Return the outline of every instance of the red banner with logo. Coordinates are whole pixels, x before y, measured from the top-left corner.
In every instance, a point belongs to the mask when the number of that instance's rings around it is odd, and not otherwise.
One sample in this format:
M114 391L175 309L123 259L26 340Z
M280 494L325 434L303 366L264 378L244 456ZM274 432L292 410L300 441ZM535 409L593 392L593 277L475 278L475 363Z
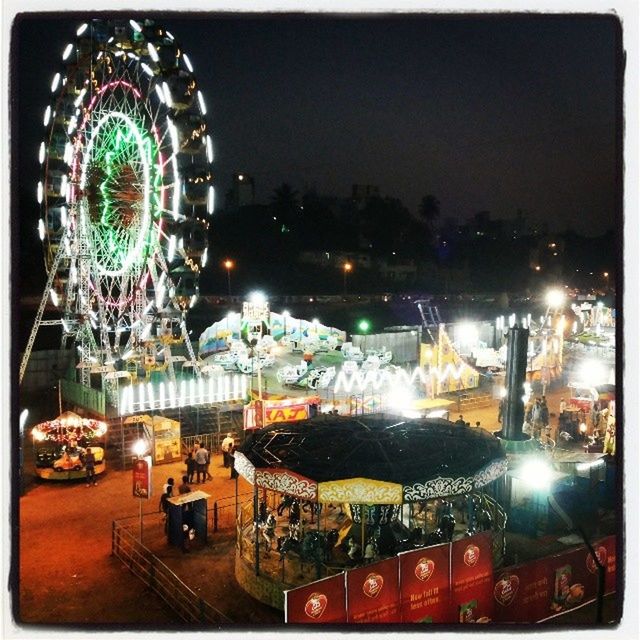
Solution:
M290 404L286 405L265 403L265 425L276 423L290 422L304 420L309 417L309 404Z
M401 621L400 610L399 559L396 557L348 571L346 580L347 586L347 621L351 623L393 623Z
M616 540L615 536L610 536L598 542L595 546L599 559L606 566L605 581L605 594L616 592ZM599 548L604 546L604 555ZM592 562L591 570L595 568L595 563Z
M293 590L285 591L285 623L315 624L342 623L347 622L345 579L345 573L340 574L321 580Z
M494 612L494 622L523 623L532 623L549 616L550 605L553 594L553 584L547 557L527 564L508 568L496 572L493 593L495 603Z
M452 605L457 613L457 621L464 623L486 623L492 621L494 613L492 543L491 534L487 532L459 540L451 544L451 597Z
M401 622L441 623L454 621L455 617L450 614L450 544L444 544L399 554L400 570L401 610Z
M151 494L151 489L150 458L139 458L133 462L132 480L133 496L140 498L149 499Z
M550 557L544 558L522 565L504 569L496 573L494 585L495 622L533 623L562 614L578 606L594 600L597 596L597 567L588 549L584 546ZM605 593L615 592L615 537L611 536L592 544L600 562L606 567L605 580Z

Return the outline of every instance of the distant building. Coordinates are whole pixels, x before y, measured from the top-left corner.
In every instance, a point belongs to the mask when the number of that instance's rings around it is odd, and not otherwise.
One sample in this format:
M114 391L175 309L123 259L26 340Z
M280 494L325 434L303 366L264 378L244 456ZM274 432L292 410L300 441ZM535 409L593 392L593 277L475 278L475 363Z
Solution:
M359 252L331 251L317 251L309 250L300 252L299 259L300 263L312 264L320 266L342 269L345 263L350 263L356 268L370 269L372 265L371 257L368 254Z
M364 207L369 199L375 197L380 197L380 191L378 186L374 185L370 185L352 184L352 199L359 210Z
M232 186L228 194L228 208L235 209L245 206L249 206L255 204L255 187L253 177L245 173L237 173L233 175Z

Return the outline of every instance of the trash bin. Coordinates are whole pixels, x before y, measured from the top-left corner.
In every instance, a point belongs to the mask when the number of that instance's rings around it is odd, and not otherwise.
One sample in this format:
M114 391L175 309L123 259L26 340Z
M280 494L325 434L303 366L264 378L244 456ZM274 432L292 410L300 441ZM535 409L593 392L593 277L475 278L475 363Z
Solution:
M199 490L177 496L168 499L168 521L167 534L169 544L184 548L185 532L193 530L195 540L203 544L207 541L207 500L211 495ZM186 530L183 525L187 526Z

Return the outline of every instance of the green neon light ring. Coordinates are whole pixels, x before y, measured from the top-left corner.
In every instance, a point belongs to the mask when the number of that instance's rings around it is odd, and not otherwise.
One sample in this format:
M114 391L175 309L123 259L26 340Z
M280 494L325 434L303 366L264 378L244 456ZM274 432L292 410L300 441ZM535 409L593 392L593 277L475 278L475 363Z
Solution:
M144 259L146 245L150 244L152 181L151 174L153 143L151 139L143 135L135 121L123 112L111 111L101 117L92 129L90 138L84 151L81 168L80 188L83 192L88 186L90 168L99 164L106 175L98 187L100 194L99 198L100 222L96 224L90 221L89 205L86 196L80 200L81 223L88 232L95 253L110 256L110 261L121 263L119 267L98 262L98 274L113 277L124 275ZM142 172L142 214L137 224L126 230L123 225L118 226L116 218L118 203L114 203L110 197L112 186L124 188L128 185L110 183L113 174L118 166L129 166L133 151ZM106 251L99 251L98 243L102 243ZM118 127L118 120L126 126Z

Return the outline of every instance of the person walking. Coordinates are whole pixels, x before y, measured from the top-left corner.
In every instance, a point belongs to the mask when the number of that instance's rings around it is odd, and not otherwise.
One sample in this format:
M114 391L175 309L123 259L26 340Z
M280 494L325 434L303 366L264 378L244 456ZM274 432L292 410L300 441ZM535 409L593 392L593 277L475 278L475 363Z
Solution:
M195 459L197 466L197 483L203 483L206 479L207 473L206 468L208 457L208 452L204 446L200 446L195 452Z
M97 483L95 476L95 456L90 447L86 448L85 461L86 485L88 487L92 484L96 487Z
M206 459L205 468L206 480L213 480L213 478L209 471L210 459L210 453L207 449L206 452Z
M185 462L187 469L187 476L189 484L193 483L194 476L197 468L197 464L193 456L193 452L189 452Z
M221 448L223 457L223 463L225 468L229 467L231 463L230 456L230 450L235 445L235 441L231 433L227 433L221 444Z

